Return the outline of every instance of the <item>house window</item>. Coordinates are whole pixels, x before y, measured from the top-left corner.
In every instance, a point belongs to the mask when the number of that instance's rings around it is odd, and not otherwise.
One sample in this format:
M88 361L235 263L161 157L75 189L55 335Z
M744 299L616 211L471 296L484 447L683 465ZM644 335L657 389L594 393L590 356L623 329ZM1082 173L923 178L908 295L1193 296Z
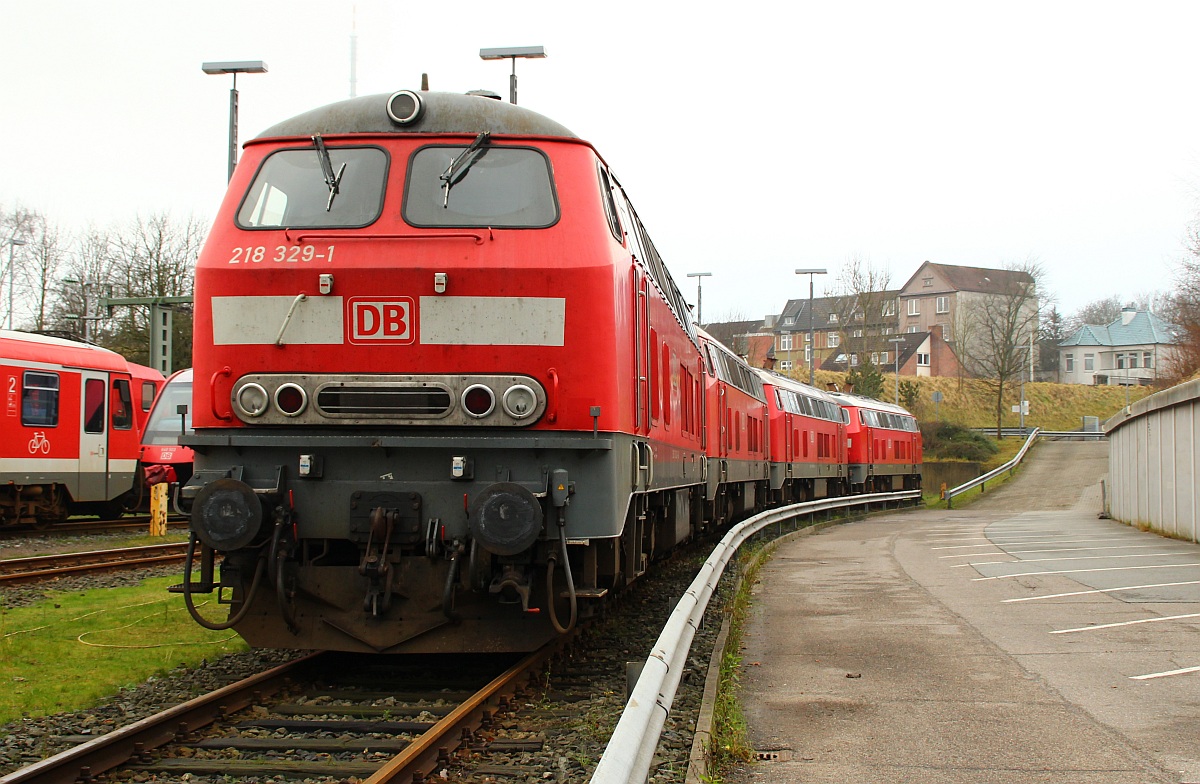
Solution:
M812 359L812 349L810 345L805 345L805 363L808 364Z
M831 333L827 333L827 347L832 348L837 347L840 341L840 337L838 333L834 332L829 332Z
M933 287L933 279L931 275L930 277L926 277L922 278L924 287Z
M1153 356L1151 352L1143 352L1143 360L1142 364L1143 368L1148 368L1148 369L1153 367Z
M918 330L917 326L913 325L911 325L907 327L906 332L910 334L916 333Z
M856 309L852 314L853 320L858 321L862 321L864 317L863 311Z
M850 366L858 366L859 362L857 353L852 353L849 358L849 362Z
M784 325L789 326L795 324L795 317L789 316L784 319Z
M907 315L912 316L919 315L920 311L919 306L919 300L915 299L909 299L907 309Z
M891 327L884 327L882 330L882 334L885 335L889 335L893 333L893 328Z
M924 367L930 367L930 354L926 353L916 353L916 365Z
M1094 371L1095 368L1094 363L1094 354L1086 353L1084 356L1084 371Z
M838 315L835 313L830 313L828 316L828 323L833 324L838 323Z
M1126 369L1126 355L1123 353L1116 353L1116 369Z
M889 362L889 352L881 352L881 361L884 365Z
M1065 356L1065 371L1068 373L1073 373L1075 369L1074 368L1074 355L1071 353L1067 353Z
M788 351L792 350L793 345L793 335L789 333L790 334L781 334L779 337L779 350L784 351Z
M941 323L942 333L943 340L949 341L953 339L951 325L947 323Z
M1128 367L1131 369L1136 369L1138 366L1138 352L1130 352L1128 355Z
M783 360L779 362L780 370L787 371L792 369L792 362L789 360Z
M940 314L949 312L948 301L948 296L940 296L936 298L936 312Z
M813 338L812 334L805 333L804 338L806 343L811 343Z
M855 338L859 338L863 337L863 331L860 327L852 331L852 336Z
M896 304L895 300L889 300L883 302L881 316L885 318L895 316L896 312Z
M871 360L873 364L878 365L880 364L880 356L878 352L872 352L871 356ZM886 355L882 361L886 362Z

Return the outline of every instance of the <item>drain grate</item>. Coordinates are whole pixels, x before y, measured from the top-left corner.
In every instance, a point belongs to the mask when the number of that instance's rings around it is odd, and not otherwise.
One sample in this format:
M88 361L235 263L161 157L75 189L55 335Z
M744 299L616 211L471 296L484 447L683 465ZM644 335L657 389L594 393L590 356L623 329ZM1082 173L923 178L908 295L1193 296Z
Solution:
M755 760L761 762L771 762L788 761L792 759L793 755L793 751L789 749L775 749L773 750L755 750L753 755Z

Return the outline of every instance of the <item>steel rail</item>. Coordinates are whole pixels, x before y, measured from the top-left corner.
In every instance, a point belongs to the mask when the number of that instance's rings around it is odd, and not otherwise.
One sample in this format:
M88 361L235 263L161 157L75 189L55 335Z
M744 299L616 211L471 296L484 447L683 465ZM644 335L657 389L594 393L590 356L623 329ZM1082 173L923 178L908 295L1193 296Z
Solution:
M80 781L90 781L95 776L120 765L137 756L171 742L177 738L219 720L226 714L252 705L264 695L278 690L286 684L287 677L298 668L322 656L325 652L316 652L222 688L116 730L0 778L0 784L75 784Z
M911 490L805 502L759 514L733 527L712 552L671 615L645 663L628 702L591 779L592 784L642 784L646 781L663 728L684 670L693 637L702 619L712 594L730 559L745 541L767 526L796 517L823 511L920 499L920 490Z
M140 567L181 561L186 553L187 543L173 543L129 548L57 554L0 560L0 582L21 582L86 572Z
M575 635L567 635L526 656L456 708L419 737L413 740L407 748L382 766L378 771L362 782L362 784L388 784L401 782L410 784L433 772L435 768L466 741L462 736L464 728L472 733L481 726L484 714L489 701L502 695L510 695L518 689L517 681L520 676L537 669L566 644ZM446 741L456 735L458 740Z

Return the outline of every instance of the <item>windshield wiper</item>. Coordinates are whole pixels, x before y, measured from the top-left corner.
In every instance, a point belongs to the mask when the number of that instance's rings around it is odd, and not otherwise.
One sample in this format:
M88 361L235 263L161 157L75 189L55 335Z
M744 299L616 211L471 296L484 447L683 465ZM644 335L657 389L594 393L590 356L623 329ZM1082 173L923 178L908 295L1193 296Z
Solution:
M340 183L347 164L343 162L335 175L331 159L320 134L311 137L317 151L325 182L329 190L326 211L330 212L334 200L340 190Z
M490 140L490 132L481 132L469 146L458 155L453 158L447 168L439 177L445 190L443 204L444 209L448 207L448 198L451 188L463 179L469 170L487 151L486 146Z

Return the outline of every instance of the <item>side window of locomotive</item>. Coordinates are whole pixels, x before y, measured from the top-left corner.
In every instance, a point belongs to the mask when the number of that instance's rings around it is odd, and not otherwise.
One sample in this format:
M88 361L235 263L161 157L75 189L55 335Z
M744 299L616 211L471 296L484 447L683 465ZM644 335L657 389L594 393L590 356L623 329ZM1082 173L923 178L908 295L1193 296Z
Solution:
M59 376L55 374L32 372L25 372L23 377L22 396L22 424L26 426L57 427L59 415Z
M260 167L237 213L237 226L246 229L264 229L286 227L362 227L374 222L381 213L389 158L382 149L373 147L326 147L337 185L331 188L324 172L323 161L316 147L303 149L284 149L271 154Z
M130 381L126 379L115 379L112 384L110 406L112 428L116 430L132 430L133 412Z
M613 187L606 169L598 163L597 167L601 192L601 199L610 231L618 242L623 242L623 233L613 195Z
M105 405L106 383L101 379L86 379L84 390L84 432L93 434L105 432Z
M424 147L416 151L410 160L405 186L403 216L406 222L417 227L473 227L546 228L557 222L559 213L556 193L549 159L543 152L534 148L482 146L470 151L466 146L439 146ZM456 167L450 175L452 162Z

